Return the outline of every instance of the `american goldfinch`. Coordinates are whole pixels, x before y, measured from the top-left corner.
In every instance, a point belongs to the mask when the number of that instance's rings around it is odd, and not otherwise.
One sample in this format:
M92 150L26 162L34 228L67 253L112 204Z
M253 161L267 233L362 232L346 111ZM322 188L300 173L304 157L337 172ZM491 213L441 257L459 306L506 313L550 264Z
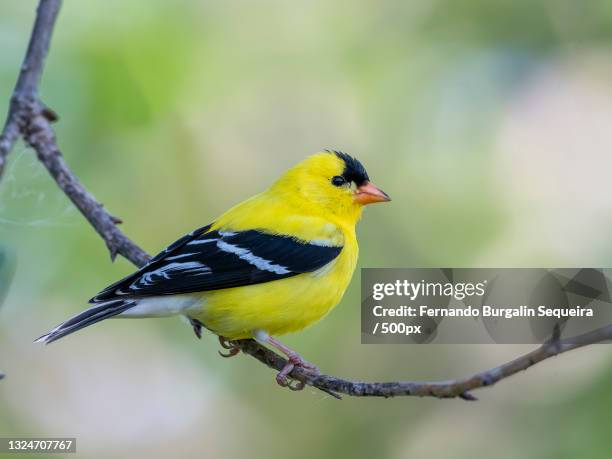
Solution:
M111 317L129 318L160 317L182 315L187 317L199 338L203 326L218 335L222 345L231 350L226 356L235 355L239 350L231 346L231 340L252 338L278 349L288 357L287 365L277 376L277 383L287 386L287 376L296 365L315 372L317 368L273 337L300 330L324 317L341 299L355 271L358 254L355 226L361 215L364 205L391 200L389 196L371 183L364 167L358 160L342 152L325 151L310 156L286 172L267 190L233 207L209 225L195 230L170 245L139 270L104 289L90 300L92 307L66 321L39 338L37 342L49 343L90 325Z

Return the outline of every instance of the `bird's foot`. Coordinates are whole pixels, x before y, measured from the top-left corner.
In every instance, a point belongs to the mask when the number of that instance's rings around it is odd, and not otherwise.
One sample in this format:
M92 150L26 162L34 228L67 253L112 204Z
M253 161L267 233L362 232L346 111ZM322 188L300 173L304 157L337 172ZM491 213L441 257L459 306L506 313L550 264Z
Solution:
M190 323L197 338L200 339L202 338L202 331L203 325L199 320L188 317L188 319Z
M240 348L234 345L226 338L222 336L219 336L219 340L220 344L223 348L228 350L228 352L224 353L220 351L218 351L220 356L227 358L236 356L240 351Z
M315 375L319 375L320 371L318 367L302 358L300 355L292 351L286 353L288 358L287 362L280 372L277 374L276 379L277 383L282 387L287 387L292 390L296 391L303 390L305 386L305 383L301 381L293 381L289 379L289 374L293 371L295 367L299 367Z
M267 343L280 351L287 356L287 361L285 365L277 375L276 380L279 385L283 387L287 387L293 390L301 390L305 388L305 383L301 381L292 381L289 377L290 373L297 367L301 368L315 375L319 375L320 373L319 369L313 364L307 361L294 351L276 339L270 336L265 332L261 330L255 331L255 337L258 341Z

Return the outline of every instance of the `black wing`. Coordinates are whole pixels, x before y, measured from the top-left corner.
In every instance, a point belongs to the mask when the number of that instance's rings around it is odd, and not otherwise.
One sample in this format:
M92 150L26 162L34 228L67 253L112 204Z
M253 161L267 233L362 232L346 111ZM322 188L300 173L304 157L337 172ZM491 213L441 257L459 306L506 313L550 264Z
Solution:
M290 237L253 230L239 232L209 231L210 225L194 231L180 239L156 256L145 266L135 273L106 288L90 301L94 303L122 297L138 297L207 291L267 282L317 270L334 260L342 250L342 246L332 246L308 243Z

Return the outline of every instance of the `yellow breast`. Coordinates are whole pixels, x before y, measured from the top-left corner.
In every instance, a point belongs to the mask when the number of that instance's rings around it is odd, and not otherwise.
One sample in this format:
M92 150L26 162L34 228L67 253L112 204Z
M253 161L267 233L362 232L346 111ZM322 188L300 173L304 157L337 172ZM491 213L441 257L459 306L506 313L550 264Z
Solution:
M271 335L279 335L300 330L323 318L331 309L339 303L353 275L357 261L358 251L357 241L353 233L344 237L344 248L336 259L316 272L301 274L293 277L255 285L206 292L202 297L202 307L196 317L208 328L220 335L232 339L252 338L255 330L262 330Z
M324 317L341 299L351 279L356 266L358 251L355 229L357 214L348 219L322 212L302 200L292 200L270 192L266 192L242 203L217 219L212 229L235 231L257 229L283 235L290 235L304 241L319 241L332 245L344 247L337 258L319 270L265 283L202 293L202 307L191 314L214 332L230 339L251 338L256 330L262 330L273 336L300 330Z

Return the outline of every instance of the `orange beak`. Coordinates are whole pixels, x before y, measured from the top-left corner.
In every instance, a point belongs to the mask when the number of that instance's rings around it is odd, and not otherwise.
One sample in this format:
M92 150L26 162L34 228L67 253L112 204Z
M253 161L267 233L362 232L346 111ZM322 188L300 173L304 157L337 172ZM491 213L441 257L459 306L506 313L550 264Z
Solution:
M391 201L391 198L384 192L368 181L367 181L357 188L354 197L354 201L359 204L364 205L380 202L384 202Z

